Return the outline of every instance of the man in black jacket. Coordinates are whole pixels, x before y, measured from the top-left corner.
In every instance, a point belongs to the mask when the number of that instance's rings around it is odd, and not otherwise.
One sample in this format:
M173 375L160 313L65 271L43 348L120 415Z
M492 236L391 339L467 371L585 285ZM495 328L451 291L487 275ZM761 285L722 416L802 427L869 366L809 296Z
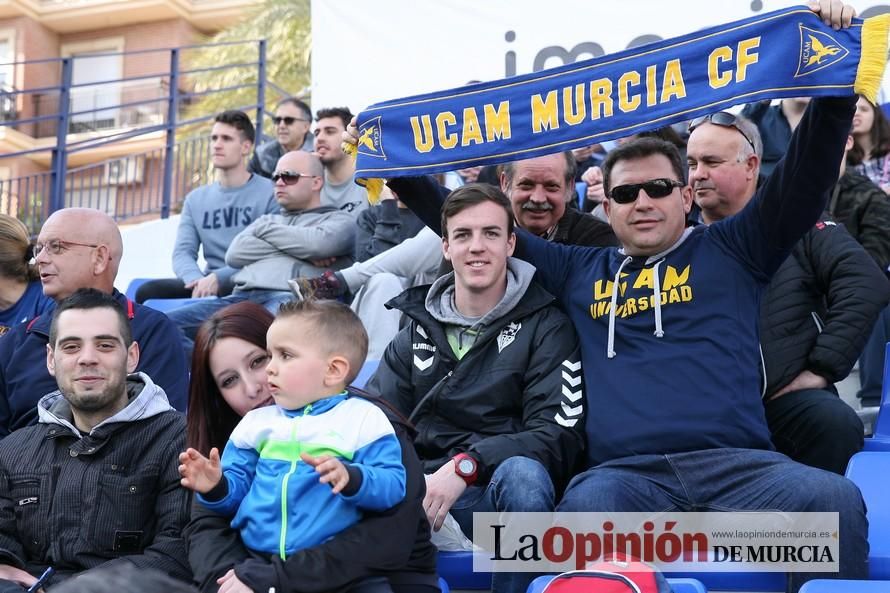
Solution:
M133 373L138 364L139 348L132 336L125 311L114 297L94 289L83 289L61 302L54 312L46 358L47 367L58 383L59 390L41 398L38 404L38 424L20 429L0 442L0 591L7 593L31 586L48 566L55 568L54 582L96 567L132 566L155 569L186 582L190 576L181 532L188 518L189 493L180 487L176 460L184 446L185 418L171 407L162 389L143 373Z
M863 425L854 411L838 397L832 384L846 377L863 347L878 314L890 298L890 286L867 252L839 225L828 219L821 221L802 238L773 277L761 302L760 337L765 370L764 401L766 416L776 449L799 462L843 474L849 458L863 446ZM741 117L735 119L707 120L692 129L687 149L690 181L703 221L708 224L739 213L756 192L762 146L757 126Z
M554 306L554 298L533 281L534 267L511 257L515 242L510 203L501 191L487 184L468 184L452 192L442 208L443 252L455 269L431 285L410 289L389 303L412 319L389 346L367 389L387 399L414 422L419 432L414 444L427 474L427 493L423 504L430 522L438 531L449 512L471 538L473 512L553 511L556 489L566 483L583 448L583 406L578 339L568 318ZM495 573L491 588L496 593L523 591L535 575Z

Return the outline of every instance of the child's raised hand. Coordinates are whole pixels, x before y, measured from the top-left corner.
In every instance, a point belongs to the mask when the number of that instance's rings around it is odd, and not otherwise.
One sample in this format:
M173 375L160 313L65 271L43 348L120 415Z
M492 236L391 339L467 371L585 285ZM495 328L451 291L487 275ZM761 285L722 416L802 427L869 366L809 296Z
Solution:
M340 459L327 455L316 457L311 456L305 453L301 453L301 459L308 464L313 466L318 473L321 474L320 483L327 483L331 485L333 494L339 494L348 484L349 480L349 476L345 466Z
M194 491L205 494L211 490L220 482L222 475L219 452L217 448L211 448L209 459L193 448L189 449L179 455L180 464L178 468L181 477L181 485Z

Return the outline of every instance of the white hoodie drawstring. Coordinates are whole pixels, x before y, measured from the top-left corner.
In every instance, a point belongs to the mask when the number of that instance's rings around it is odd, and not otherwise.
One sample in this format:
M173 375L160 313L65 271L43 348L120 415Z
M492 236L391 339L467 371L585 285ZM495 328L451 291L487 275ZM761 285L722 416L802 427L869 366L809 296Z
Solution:
M659 338L664 337L664 332L662 326L661 308L660 297L661 290L659 272L659 266L665 261L662 259L655 264L653 268L654 281L653 283L655 318L655 328L654 335Z
M616 353L614 350L614 338L617 301L619 287L620 273L625 265L632 261L633 257L629 256L623 260L616 273L613 282L609 320L607 348L607 357L610 359L615 357Z

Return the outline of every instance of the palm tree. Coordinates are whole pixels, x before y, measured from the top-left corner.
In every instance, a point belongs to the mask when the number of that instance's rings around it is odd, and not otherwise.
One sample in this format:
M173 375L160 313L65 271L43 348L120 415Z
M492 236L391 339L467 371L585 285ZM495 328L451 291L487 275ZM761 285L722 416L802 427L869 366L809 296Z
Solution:
M190 119L257 103L258 39L267 39L266 81L273 84L266 87L265 108L270 111L284 95L291 94L302 97L306 95L310 80L311 28L309 0L264 0L239 23L207 39L208 43L231 43L209 48L183 51L181 62L183 71L233 64L251 64L188 75L183 87L208 93L188 102L183 117ZM224 89L244 85L244 88L211 92L216 89Z

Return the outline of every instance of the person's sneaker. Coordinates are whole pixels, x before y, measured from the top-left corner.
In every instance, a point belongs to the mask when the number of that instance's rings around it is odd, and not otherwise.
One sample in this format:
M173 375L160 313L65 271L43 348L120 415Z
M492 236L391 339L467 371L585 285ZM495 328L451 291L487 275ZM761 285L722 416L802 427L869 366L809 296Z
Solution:
M303 300L308 298L333 300L340 299L346 296L348 292L348 288L345 282L340 275L332 271L328 270L320 276L309 278L300 277L289 280L288 283L293 293L298 300Z

